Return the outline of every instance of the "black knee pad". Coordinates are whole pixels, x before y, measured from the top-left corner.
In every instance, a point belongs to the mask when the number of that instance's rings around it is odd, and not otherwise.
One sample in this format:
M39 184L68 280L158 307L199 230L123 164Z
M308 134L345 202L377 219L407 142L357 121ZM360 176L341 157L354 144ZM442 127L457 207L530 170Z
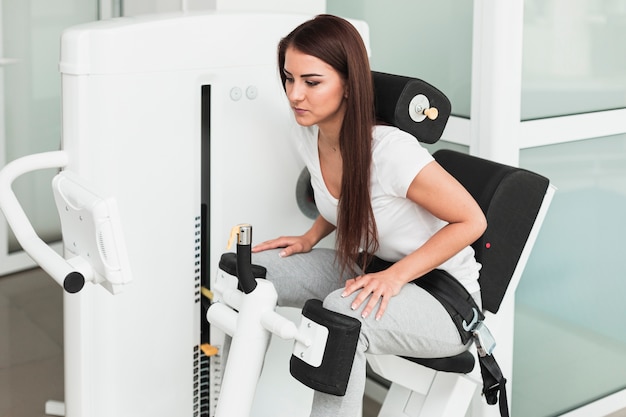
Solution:
M318 391L339 396L345 395L346 390L360 334L361 322L354 318L325 309L320 300L307 300L301 314L313 322L327 329L328 333L320 365L312 364L293 354L290 361L290 371L292 376L307 386Z

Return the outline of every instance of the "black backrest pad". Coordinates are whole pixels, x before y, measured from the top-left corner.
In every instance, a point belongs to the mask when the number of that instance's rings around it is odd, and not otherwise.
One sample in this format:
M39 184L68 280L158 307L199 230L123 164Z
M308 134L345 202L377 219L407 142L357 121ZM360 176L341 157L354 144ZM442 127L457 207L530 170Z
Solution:
M372 71L375 94L376 117L379 121L396 127L413 135L421 142L431 144L436 142L441 136L451 113L451 105L449 99L438 89L423 80L396 75ZM439 115L434 121L427 118L420 122L416 122L409 116L409 106L414 97L421 94L428 98L430 106L438 109Z
M487 231L472 245L476 253L477 260L482 264L479 280L482 294L483 308L494 313L498 310L530 233L549 185L549 179L532 172L449 150L439 150L434 155L435 159L470 192L484 212L488 223Z

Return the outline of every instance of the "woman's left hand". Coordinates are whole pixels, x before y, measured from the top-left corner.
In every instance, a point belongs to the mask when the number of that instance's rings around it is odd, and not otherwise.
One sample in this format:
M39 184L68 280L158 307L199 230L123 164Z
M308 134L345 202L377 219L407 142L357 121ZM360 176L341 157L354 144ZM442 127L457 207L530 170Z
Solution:
M379 302L380 302L375 318L379 320L383 315L391 298L399 293L404 283L387 270L376 273L362 275L346 281L346 284L341 297L346 297L361 289L350 307L354 310L360 308L365 302L365 306L362 311L361 315L364 319L369 316Z

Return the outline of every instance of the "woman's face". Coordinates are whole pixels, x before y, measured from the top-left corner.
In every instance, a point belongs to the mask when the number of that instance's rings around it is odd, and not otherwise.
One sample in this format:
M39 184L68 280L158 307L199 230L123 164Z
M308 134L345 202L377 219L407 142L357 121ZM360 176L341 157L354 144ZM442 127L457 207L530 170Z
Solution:
M344 81L338 72L332 67L318 58L303 53L289 46L286 51L283 71L286 77L285 86L286 93L298 124L305 126L317 125L321 130L330 129L339 132L345 112L345 100L346 94Z

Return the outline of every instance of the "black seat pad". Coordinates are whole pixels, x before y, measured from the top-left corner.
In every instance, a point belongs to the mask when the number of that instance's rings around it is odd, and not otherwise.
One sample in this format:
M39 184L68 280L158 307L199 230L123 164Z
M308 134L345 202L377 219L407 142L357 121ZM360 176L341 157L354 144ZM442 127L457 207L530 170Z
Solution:
M474 355L468 351L464 351L464 352L456 356L440 358L426 358L404 357L403 358L416 363L438 371L458 373L466 374L472 371L474 367L475 361Z

